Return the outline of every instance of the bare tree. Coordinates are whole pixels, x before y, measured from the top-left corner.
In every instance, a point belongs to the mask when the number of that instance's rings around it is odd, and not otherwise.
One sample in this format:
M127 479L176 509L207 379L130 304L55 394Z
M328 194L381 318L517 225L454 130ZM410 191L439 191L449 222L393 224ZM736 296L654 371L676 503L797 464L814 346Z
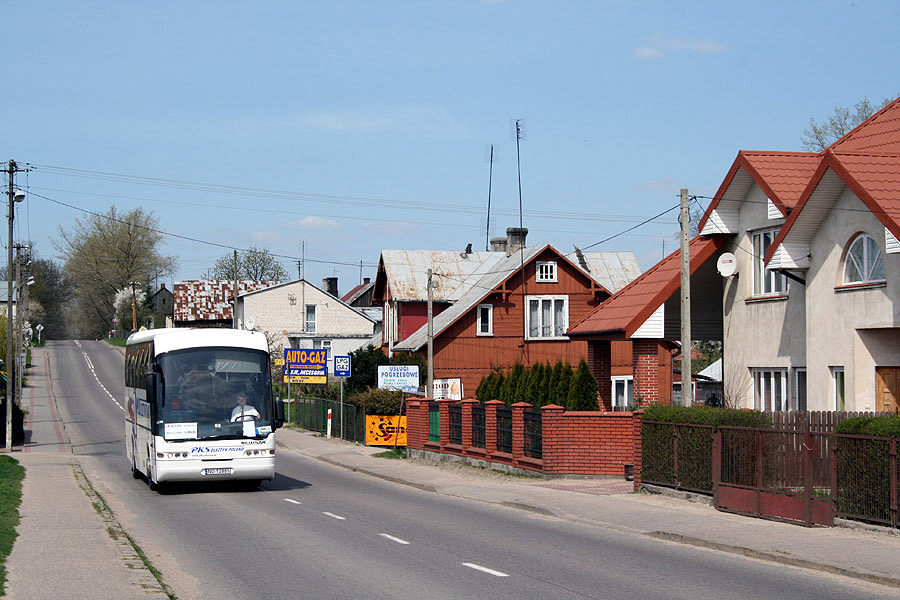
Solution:
M235 265L234 254L225 255L217 260L213 268L213 279L228 280L235 278L235 270L237 279L246 280L269 281L285 281L288 277L288 273L268 249L251 246L246 250L237 253L237 264Z
M810 118L809 127L803 130L801 138L802 145L805 151L819 152L824 150L830 145L848 133L854 128L870 117L894 99L885 99L880 105L874 105L865 97L856 103L852 109L845 107L835 107L834 112L826 121L820 124L814 118Z
M114 314L114 298L118 291L135 283L144 289L149 282L175 271L175 258L161 255L159 248L163 236L157 229L158 221L140 207L121 215L113 205L105 214L93 214L82 220L77 218L69 231L60 226L60 239L53 244L65 260L64 270L74 292L75 302L69 319L77 336L102 337L111 327Z

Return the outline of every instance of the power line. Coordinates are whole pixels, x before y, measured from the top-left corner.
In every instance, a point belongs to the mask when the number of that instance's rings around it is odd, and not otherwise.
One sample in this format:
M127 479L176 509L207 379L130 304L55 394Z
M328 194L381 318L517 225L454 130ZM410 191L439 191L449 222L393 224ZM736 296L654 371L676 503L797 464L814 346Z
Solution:
M252 250L178 234L173 233L158 229L144 226L92 211L39 194L31 192L32 195L62 206L101 218L142 229L165 236L184 240L205 245L246 253ZM306 258L306 261L315 263L357 267L360 263L352 263L336 261L330 261ZM294 256L269 253L270 256L292 260L298 260L299 257ZM375 267L378 264L372 263L366 263L365 266Z

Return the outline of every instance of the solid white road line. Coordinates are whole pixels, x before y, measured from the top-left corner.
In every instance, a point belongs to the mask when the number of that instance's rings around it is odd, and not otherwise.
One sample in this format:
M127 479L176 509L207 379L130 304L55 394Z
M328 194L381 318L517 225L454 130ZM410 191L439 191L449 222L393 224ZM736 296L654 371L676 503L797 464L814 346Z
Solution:
M338 520L346 520L346 518L329 512L323 512L322 514Z
M508 574L472 563L462 563L462 565L479 571L499 577L507 577Z
M284 500L290 503L295 504L301 504L301 502L292 499L286 498Z
M124 406L120 404L104 385L100 381L98 376L91 361L88 356L86 352L82 350L83 357L88 367L98 384L112 401L115 403L116 407L124 412L125 410ZM76 339L76 343L80 348L81 346Z
M386 533L379 533L380 536L399 544L405 545L409 545L410 542L393 536Z

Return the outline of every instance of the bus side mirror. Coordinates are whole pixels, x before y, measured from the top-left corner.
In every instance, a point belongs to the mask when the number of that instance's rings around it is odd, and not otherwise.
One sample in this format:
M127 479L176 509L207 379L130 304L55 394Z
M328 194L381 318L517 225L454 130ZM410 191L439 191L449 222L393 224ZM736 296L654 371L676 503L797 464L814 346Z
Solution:
M145 381L146 399L151 405L155 405L160 399L159 393L161 377L159 373L148 373L145 377ZM160 405L164 406L164 399Z
M282 400L279 396L275 401L275 413L274 426L276 429L282 427L284 424L284 415L285 415L283 398Z

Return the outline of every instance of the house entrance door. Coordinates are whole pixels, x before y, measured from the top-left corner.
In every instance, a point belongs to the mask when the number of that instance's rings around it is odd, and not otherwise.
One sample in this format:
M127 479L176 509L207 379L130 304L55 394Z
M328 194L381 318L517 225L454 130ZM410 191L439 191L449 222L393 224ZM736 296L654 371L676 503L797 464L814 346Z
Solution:
M876 411L881 412L897 412L900 407L900 367L876 367Z

